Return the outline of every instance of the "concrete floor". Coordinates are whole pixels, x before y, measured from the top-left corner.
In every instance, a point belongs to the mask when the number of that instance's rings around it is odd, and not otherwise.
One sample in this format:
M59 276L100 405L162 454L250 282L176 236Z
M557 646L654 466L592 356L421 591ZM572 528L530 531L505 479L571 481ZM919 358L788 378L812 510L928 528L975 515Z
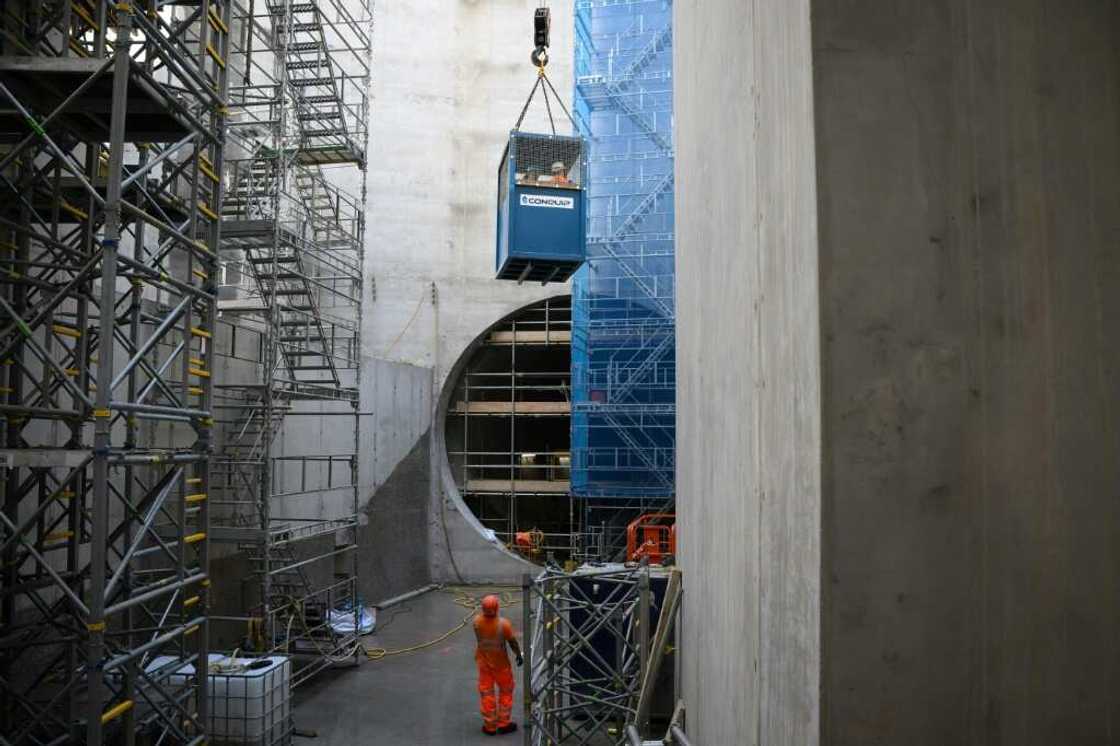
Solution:
M367 661L356 667L325 671L295 692L295 723L297 730L318 732L316 739L297 738L297 746L338 746L392 744L396 745L521 744L522 731L507 736L489 737L482 734L474 659L474 637L467 627L441 643L418 652ZM367 647L398 649L434 639L458 624L468 612L454 602L453 588L429 593L382 612L378 620L378 632L365 638ZM513 719L522 726L520 670L515 668L517 684ZM521 607L502 610L521 637ZM478 599L489 589L461 589Z

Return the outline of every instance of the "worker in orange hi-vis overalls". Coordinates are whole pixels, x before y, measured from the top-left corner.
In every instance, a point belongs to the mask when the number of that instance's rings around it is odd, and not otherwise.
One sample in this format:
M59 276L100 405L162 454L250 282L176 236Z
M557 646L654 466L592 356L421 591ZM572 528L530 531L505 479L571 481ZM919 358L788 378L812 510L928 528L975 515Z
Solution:
M518 666L523 664L522 651L509 620L498 615L499 601L497 596L489 595L482 599L482 613L475 616L473 624L477 642L475 657L478 668L478 685L481 701L480 709L484 722L482 732L488 735L511 733L517 729L517 725L511 721L514 685L513 675L506 649L507 644L514 652ZM494 694L495 684L500 692L496 701Z

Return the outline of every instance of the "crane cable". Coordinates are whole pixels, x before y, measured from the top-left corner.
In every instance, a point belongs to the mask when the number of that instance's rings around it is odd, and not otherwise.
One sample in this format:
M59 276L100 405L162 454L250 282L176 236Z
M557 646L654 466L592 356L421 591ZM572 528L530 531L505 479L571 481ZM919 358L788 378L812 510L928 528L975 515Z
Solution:
M530 56L531 63L537 70L537 77L512 131L519 131L525 116L538 88L542 91L552 134L556 136L556 128L548 93L549 89L577 132L579 127L545 72L545 68L549 60L548 54L550 26L550 12L546 2L545 5L538 8L534 17L534 41L536 46Z
M519 131L528 109L539 87L544 97L552 134L556 135L556 129L547 90L551 90L558 103L574 128L578 131L578 126L575 120L545 72L544 65L537 65L538 76L513 128L514 131Z

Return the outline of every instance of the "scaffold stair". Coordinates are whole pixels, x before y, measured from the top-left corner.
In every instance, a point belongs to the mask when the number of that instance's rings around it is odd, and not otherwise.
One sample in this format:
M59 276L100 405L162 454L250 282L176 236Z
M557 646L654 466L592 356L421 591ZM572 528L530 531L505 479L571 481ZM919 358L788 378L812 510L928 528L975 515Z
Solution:
M296 160L304 164L364 162L364 150L354 141L348 126L345 103L338 85L339 70L332 59L322 17L323 12L318 3L286 3L281 0L268 0L268 8L274 19L278 34L287 41L281 44L287 83L296 91L296 119L302 137ZM337 127L308 127L311 122L337 122Z
M674 174L670 172L659 179L652 191L643 198L635 208L617 228L609 239L598 241L589 241L589 244L598 246L618 263L624 274L640 288L652 304L668 318L675 318L674 308L664 299L658 296L656 290L645 280L645 275L633 267L627 257L620 253L621 239L633 231L654 208L658 200L673 188Z

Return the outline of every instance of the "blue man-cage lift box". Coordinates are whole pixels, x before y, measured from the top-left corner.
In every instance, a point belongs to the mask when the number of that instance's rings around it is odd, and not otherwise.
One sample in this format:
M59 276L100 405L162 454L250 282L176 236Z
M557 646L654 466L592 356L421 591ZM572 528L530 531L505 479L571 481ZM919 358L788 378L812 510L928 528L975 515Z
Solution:
M586 259L586 207L584 188L586 181L586 141L580 137L528 133L513 130L499 169L496 263L497 279L547 283L566 281Z

